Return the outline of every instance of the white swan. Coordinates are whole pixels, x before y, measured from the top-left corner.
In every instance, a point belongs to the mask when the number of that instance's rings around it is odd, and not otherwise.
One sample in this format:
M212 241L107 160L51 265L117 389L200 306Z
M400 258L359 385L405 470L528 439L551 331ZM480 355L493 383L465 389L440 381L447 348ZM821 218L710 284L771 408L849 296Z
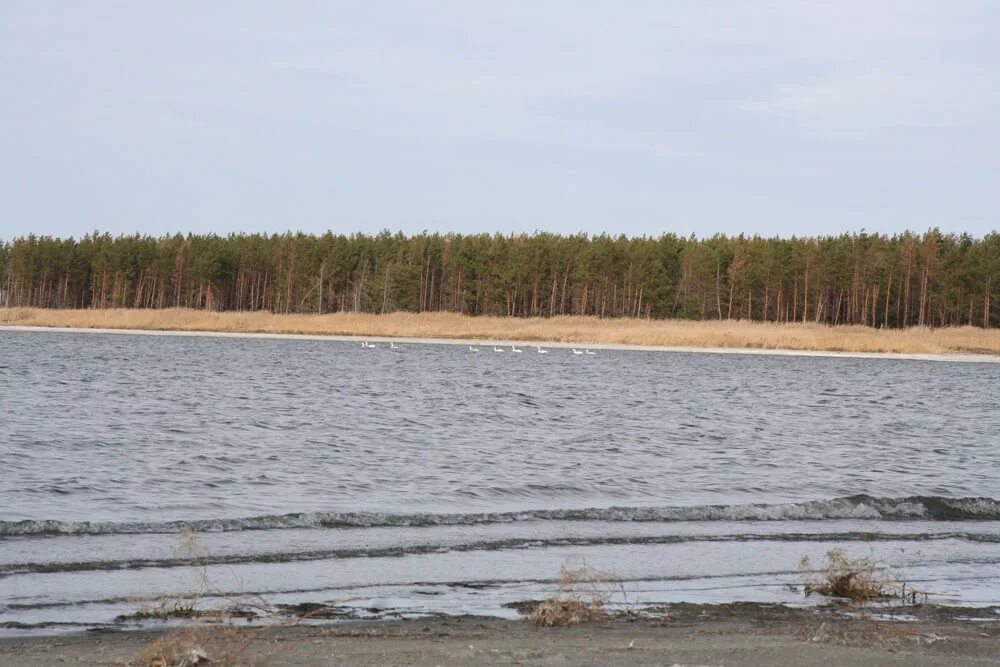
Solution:
M541 354L547 354L548 352L548 350L543 349L539 346L536 346L537 352Z
M504 349L496 346L494 346L493 351L496 352L504 352Z
M595 355L596 353L588 349L585 349L585 354L590 355Z
M399 350L400 348L394 342L390 342L390 349L395 350Z
M572 349L572 353L575 355L579 355L584 354L584 352L576 349Z
M522 353L522 350L518 349L513 345L511 345L511 351L514 352L518 353Z
M471 345L469 347L469 351L475 352L479 352L480 351L479 348L478 348Z
M362 348L372 349L376 347L376 345L368 342L369 341L366 341L362 342Z

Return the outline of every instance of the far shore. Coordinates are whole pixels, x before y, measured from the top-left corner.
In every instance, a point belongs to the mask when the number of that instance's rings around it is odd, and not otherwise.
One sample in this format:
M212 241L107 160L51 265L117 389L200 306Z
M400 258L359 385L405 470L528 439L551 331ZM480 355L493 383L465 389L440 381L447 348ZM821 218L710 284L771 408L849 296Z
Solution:
M601 319L585 317L523 318L470 317L447 313L396 313L381 315L342 313L327 315L278 315L267 313L212 312L177 309L155 310L60 310L13 308L0 310L0 330L88 333L324 340L383 343L523 347L530 350L539 345L553 349L585 348L601 350L906 359L930 361L1000 363L1000 330L972 328L885 330L855 326L831 327L808 323L758 323L739 321L654 321L638 319Z

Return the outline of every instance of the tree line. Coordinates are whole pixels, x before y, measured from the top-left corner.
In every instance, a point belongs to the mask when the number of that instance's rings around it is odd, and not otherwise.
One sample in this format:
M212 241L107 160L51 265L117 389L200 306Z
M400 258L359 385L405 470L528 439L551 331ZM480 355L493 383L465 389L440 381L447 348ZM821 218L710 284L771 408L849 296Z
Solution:
M0 243L0 305L51 308L167 308L294 313L433 311L521 317L567 315L618 317L795 321L887 327L969 325L989 327L1000 323L993 296L1000 274L1000 232L980 238L930 231L922 235L907 233L891 236L865 233L812 238L713 237L687 238L669 234L647 237L534 234L528 235L392 234L265 234L142 236L93 233L76 240L31 235Z

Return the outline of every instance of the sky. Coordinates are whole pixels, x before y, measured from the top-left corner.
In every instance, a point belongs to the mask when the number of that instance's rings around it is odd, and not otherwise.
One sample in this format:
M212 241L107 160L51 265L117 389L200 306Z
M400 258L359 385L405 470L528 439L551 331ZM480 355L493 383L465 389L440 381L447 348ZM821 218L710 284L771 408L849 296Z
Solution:
M1000 228L1000 2L953 0L781 0L447 1L104 1L4 0L0 5L0 240L26 235L80 236L93 230L132 234L264 232L527 232L782 236L939 229L982 236Z

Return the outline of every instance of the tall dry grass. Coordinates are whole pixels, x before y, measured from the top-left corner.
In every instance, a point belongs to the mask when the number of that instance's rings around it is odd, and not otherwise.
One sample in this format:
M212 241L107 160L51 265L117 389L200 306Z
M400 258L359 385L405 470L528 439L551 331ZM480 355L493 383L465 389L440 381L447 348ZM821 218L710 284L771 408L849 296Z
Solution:
M604 343L647 346L745 348L856 352L937 353L1000 353L1000 330L964 327L885 330L859 326L827 326L816 324L786 324L737 321L693 321L629 319L601 319L589 317L518 318L476 317L447 313L395 313L383 315L344 313L324 315L287 315L264 312L212 312L182 309L148 310L115 309L97 310L61 310L14 308L0 310L0 323L60 327L293 334L346 335L358 336L501 340L576 343Z

